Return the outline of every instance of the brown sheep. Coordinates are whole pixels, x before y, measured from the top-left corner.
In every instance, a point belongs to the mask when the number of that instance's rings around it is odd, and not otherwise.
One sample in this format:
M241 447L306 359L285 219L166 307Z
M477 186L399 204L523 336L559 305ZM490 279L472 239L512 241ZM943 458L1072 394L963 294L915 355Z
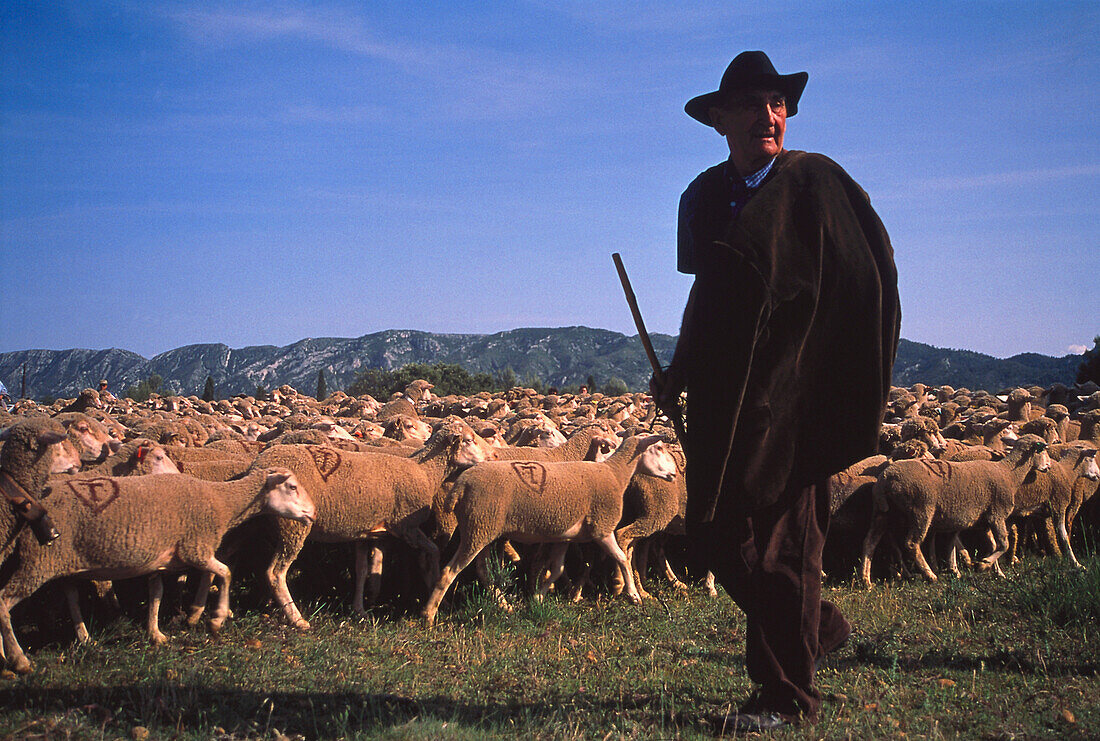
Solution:
M977 461L955 462L925 459L896 461L886 467L873 486L874 516L864 543L861 573L865 585L870 588L871 557L878 542L889 526L891 515L902 520L906 531L905 548L924 576L931 581L937 580L921 552L920 546L930 529L956 534L956 538L949 555L949 569L956 574L957 533L983 520L992 530L995 541L995 551L975 564L979 570L995 568L998 557L1008 549L1006 518L1012 513L1016 491L1032 469L1046 472L1051 466L1044 440L1030 435L1019 439L1003 461Z

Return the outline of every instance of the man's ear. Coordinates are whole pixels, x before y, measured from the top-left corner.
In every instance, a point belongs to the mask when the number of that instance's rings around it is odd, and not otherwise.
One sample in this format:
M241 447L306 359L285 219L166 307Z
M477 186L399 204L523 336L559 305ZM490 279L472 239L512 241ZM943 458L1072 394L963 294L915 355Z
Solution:
M721 110L718 108L713 106L709 108L708 113L713 126L719 135L725 136L722 123Z

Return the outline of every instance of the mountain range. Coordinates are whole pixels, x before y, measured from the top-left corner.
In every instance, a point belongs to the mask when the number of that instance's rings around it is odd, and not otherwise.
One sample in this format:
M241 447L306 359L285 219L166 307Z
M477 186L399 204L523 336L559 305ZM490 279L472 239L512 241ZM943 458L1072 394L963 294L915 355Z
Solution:
M26 395L31 398L72 397L105 377L116 395L155 374L162 378L162 392L201 395L207 378L212 377L219 398L287 384L309 394L315 393L318 371L324 369L329 390L346 389L361 369L372 367L393 370L410 363L454 363L472 372L486 372L498 377L509 367L521 382L538 379L548 386L562 387L584 383L591 376L598 387L617 377L632 389L645 390L651 372L639 338L604 329L577 326L559 328L522 328L491 334L441 334L410 330L388 330L353 338L308 338L284 347L264 345L234 349L222 344L192 344L147 358L123 349L26 350L0 353L0 379L15 398L20 395L26 370ZM910 385L915 382L998 391L1009 387L1073 382L1081 356L1069 355L1059 358L1029 353L1001 359L966 350L945 349L901 339L894 371L895 385ZM658 357L667 363L675 346L676 336L653 333L651 339Z

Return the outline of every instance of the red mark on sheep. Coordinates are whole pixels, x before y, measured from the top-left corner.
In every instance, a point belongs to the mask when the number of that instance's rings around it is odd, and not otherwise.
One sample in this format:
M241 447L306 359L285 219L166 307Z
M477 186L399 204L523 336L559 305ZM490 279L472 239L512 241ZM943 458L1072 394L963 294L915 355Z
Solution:
M323 481L327 482L329 478L339 467L342 461L340 454L334 450L329 448L318 446L310 446L310 451L318 471L321 476Z
M537 493L542 493L545 487L547 475L546 467L540 463L516 461L511 463L511 467L522 483Z
M108 478L93 478L71 481L67 482L69 487L80 501L91 509L94 514L98 515L119 496L119 487L118 483Z
M922 465L926 467L931 474L947 480L951 479L952 468L949 462L936 459L920 459Z

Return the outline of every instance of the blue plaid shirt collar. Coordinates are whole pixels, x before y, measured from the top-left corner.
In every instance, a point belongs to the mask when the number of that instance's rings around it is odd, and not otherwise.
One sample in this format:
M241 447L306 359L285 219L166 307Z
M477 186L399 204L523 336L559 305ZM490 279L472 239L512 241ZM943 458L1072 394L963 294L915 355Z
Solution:
M743 178L745 184L748 189L752 190L757 188L767 176L775 163L775 157L762 168L748 176Z
M775 162L775 157L763 167L746 177L742 178L744 184L736 183L737 175L727 160L726 174L731 190L731 199L730 203L732 214L736 217L755 191L767 177Z

